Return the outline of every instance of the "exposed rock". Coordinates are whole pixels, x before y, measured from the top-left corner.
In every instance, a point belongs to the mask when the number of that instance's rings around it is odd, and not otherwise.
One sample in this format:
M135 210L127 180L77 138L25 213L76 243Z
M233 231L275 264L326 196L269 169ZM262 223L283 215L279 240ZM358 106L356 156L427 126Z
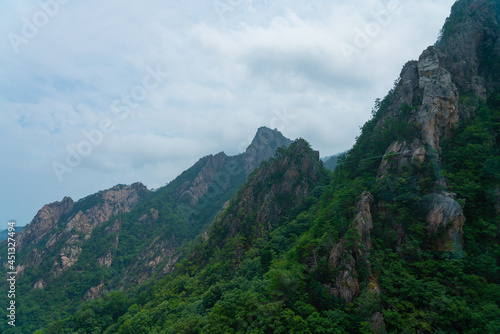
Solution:
M148 192L147 188L141 183L137 183L127 186L119 185L89 197L94 198L95 204L85 209L72 212L76 205L82 202L74 203L70 198L66 197L61 201L44 206L38 213L30 224L22 230L19 236L19 248L22 249L28 246L32 248L28 253L26 260L22 263L25 269L32 266L38 266L54 248L60 248L57 258L51 259L54 263L51 273L54 276L58 276L77 262L82 250L82 246L91 236L93 230L115 215L130 211ZM52 235L42 248L34 248L38 243L52 232ZM66 219L67 221L63 231L57 233L60 224L64 224Z
M394 106L397 106L397 108L393 108L393 113L389 116L393 117L397 115L400 111L398 107L404 104L411 106L420 105L422 100L422 90L419 86L420 77L419 74L419 63L416 61L411 61L406 63L402 70L400 75L400 79L397 88L398 88L394 93Z
M488 45L490 40L494 41L498 39L498 29L492 29L493 24L498 26L496 14L493 1L485 0L467 0L458 2L453 6L452 13L445 26L446 30L446 35L441 38L436 45L447 55L443 60L444 65L452 75L453 81L462 93L471 92L484 99L486 98L486 89L485 85L489 84L481 74L481 60L483 56L484 47Z
M16 267L16 271L19 276L21 276L24 271L26 267L23 265L17 265ZM7 268L8 264L7 262L4 267Z
M46 249L50 251L57 243L62 235L62 233L58 233L60 234L53 234L51 238L47 241L46 246L45 244Z
M55 262L51 272L53 276L57 276L72 266L76 263L80 255L82 250L81 246L81 242L78 235L73 235L66 242L64 246L59 253L60 261Z
M449 193L445 193L441 194L430 194L425 196L425 199L429 212L427 216L428 229L429 233L436 233L442 231L435 248L442 251L461 252L463 248L463 243L462 238L465 219L462 209L457 201Z
M400 142L396 141L392 143L385 153L379 168L379 170L377 178L382 178L391 170L398 173L403 172L404 167L412 165L419 166L424 162L426 155L426 149L420 140L415 139L409 146L406 141Z
M356 296L360 293L360 288L358 279L357 274L356 265L356 261L352 255L347 255L347 257L342 260L339 273L338 273L335 278L334 290L336 297L348 303L353 301Z
M452 76L444 65L445 53L435 46L431 46L422 53L418 61L408 62L402 69L399 81L395 88L390 106L377 124L377 128L382 131L391 125L390 120L397 118L402 122L407 122L416 126L421 135L420 143L406 143L407 146L421 146L429 151L425 153L437 155L440 151L440 138L451 135L451 130L458 125L459 117L459 93L458 89L452 80ZM402 106L412 107L404 112ZM404 145L400 141L392 145ZM391 150L396 151L393 146Z
M229 235L235 235L240 231L241 223L245 218L238 217L238 213L255 214L255 220L254 225L259 227L261 233L272 227L270 222L278 222L289 209L303 202L312 190L313 186L320 178L320 167L319 152L311 150L306 142L298 140L294 144L294 151L298 159L293 159L288 155L278 159L265 168L258 169L241 193L237 201L238 205L234 212L227 215L224 219L223 224L229 226Z
M380 334L387 333L387 330L385 324L383 315L379 312L376 312L371 316L370 321L371 325L372 323L372 328L375 333Z
M451 129L457 126L459 118L458 107L458 101L459 97L458 90L454 83L452 82L450 73L442 66L441 60L444 56L436 47L429 47L420 57L418 65L419 77L419 87L423 92L422 103L413 120L420 127L423 142L436 152L440 151L439 141L442 136L451 134Z
M104 286L104 282L101 281L101 282L98 286L92 287L88 290L84 296L84 300L86 300L86 301L95 299L101 296L103 291Z
M244 169L246 170L246 174L248 175L264 161L268 160L274 156L275 152L278 147L288 146L293 142L282 135L277 129L274 130L264 127L258 129L257 133L249 147L246 150L244 154Z
M340 260L342 255L343 255L345 248L345 239L341 239L333 248L330 254L329 260L329 264L336 269L339 265Z
M49 204L42 207L33 219L31 223L20 232L17 239L17 251L20 252L28 245L35 245L44 238L47 234L52 233L57 224L62 216L68 214L73 209L74 203L72 199L68 197L64 197L62 201Z
M177 191L181 200L188 202L193 208L207 192L214 189L210 189L211 184L217 179L219 188L220 186L223 190L227 189L230 183L229 181L233 173L224 172L231 160L223 151L215 156L211 155L204 158L197 162L194 168L198 165L202 165L203 166L197 176L191 181L186 181Z
M44 288L44 283L43 279L40 279L35 283L33 288L37 290L40 290Z
M157 209L151 208L149 213L145 213L140 219L139 217L139 221L144 223L145 222L148 220L155 221L159 218L159 213Z
M169 259L163 270L163 273L166 274L172 272L176 263L177 263L181 255L181 253L177 253L169 257Z
M372 247L371 236L371 231L373 227L371 212L371 206L374 200L372 195L366 191L360 195L356 205L357 211L357 215L351 226L356 229L359 238L352 241L354 243L352 248L346 246L348 242L347 236L340 240L332 249L329 259L329 264L334 268L338 268L338 272L335 279L334 292L337 297L348 302L352 302L359 293L360 289L357 270L357 264L361 261L367 261L361 265L367 265L369 269L369 264L366 259Z
M91 229L91 226L88 220L88 217L81 211L79 211L68 223L65 228L65 232L70 232L74 229L77 232L86 234L90 233Z
M367 191L364 191L361 195L357 203L356 208L358 213L354 221L354 226L357 230L361 239L362 247L358 247L358 251L359 255L366 255L365 253L370 251L372 247L371 238L371 230L373 229L373 225L371 213L371 205L373 204L374 200L373 196Z
M127 186L119 185L105 191L101 192L102 196L102 200L96 205L91 207L85 211L85 216L78 217L76 216L71 220L75 220L72 224L68 231L74 229L78 232L90 235L93 229L108 220L113 216L130 211L148 192L147 188L140 182Z
M199 206L203 206L203 200L217 198L219 194L226 191L231 187L243 183L246 177L263 161L268 160L273 157L277 148L290 145L291 141L283 136L278 130L272 130L265 127L260 127L252 142L243 154L235 156L228 156L223 152L213 155L206 156L198 161L192 168L192 170L200 170L194 180L185 181L177 190L177 196L188 203L192 207Z
M97 259L98 263L104 266L110 267L112 263L112 254L109 252L105 255Z

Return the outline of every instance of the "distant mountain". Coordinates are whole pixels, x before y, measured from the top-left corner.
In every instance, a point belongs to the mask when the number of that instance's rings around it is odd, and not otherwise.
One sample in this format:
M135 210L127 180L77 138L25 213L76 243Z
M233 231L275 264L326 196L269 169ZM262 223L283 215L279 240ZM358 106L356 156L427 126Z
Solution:
M321 159L323 161L324 167L331 171L335 170L335 166L336 167L338 163L338 159L343 156L346 155L347 151L345 152L339 153L334 155L325 157Z
M0 231L0 241L3 240L5 240L9 238L9 232L7 228L6 230ZM22 230L24 226L16 226L15 228L16 234L20 232Z

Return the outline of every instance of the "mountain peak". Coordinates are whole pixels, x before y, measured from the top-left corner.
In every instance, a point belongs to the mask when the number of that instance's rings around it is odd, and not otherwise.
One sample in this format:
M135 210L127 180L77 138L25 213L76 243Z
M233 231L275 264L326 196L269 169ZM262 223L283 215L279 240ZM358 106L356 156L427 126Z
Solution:
M267 160L273 157L277 148L290 145L292 141L284 136L279 130L275 129L273 130L267 127L260 127L251 143L246 150L244 154L245 156L245 168L249 174L252 170L259 166L262 161Z
M442 61L445 68L449 70L460 92L472 92L484 99L488 91L494 88L498 78L491 78L492 69L490 65L498 63L500 42L498 24L500 13L500 5L498 1L490 0L461 0L454 4L450 15L446 20L436 45L447 55Z

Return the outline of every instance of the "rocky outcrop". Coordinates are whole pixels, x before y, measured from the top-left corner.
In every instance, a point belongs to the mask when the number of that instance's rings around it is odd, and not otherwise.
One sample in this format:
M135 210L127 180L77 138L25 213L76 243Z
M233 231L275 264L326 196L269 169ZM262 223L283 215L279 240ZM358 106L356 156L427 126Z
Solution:
M247 176L256 168L259 166L262 161L266 161L274 157L275 152L278 147L288 147L292 142L291 140L285 137L277 130L272 130L266 127L259 128L255 137L243 155L244 162L243 166Z
M176 191L177 196L192 207L203 206L202 202L207 199L214 200L220 197L220 194L225 192L231 188L235 188L243 183L246 178L263 161L268 160L273 157L277 148L290 145L291 141L283 136L278 130L272 130L265 127L260 127L251 143L244 153L236 156L228 156L223 152L213 155L206 156L198 161L191 169L194 170L199 170L194 179L185 181Z
M302 205L322 179L323 173L322 163L319 159L319 152L313 151L305 140L299 139L294 142L287 148L279 151L275 158L266 164L262 165L251 174L245 185L231 201L226 210L216 217L207 233L202 234L200 239L209 244L211 249L231 247L231 260L236 267L245 251L250 247L252 242L267 235L281 224L285 215L289 214L292 209ZM195 251L190 254L190 259L205 265L209 255ZM242 237L234 244L234 236Z
M376 312L371 316L370 321L374 333L379 334L387 333L387 330L385 324L383 315L379 312Z
M433 150L440 152L439 140L443 135L450 136L452 128L457 127L459 118L458 105L459 96L458 89L452 81L451 74L442 66L443 53L435 47L430 47L423 52L419 59L418 67L419 79L419 87L423 92L423 96L421 105L413 119L415 123L420 129L423 142Z
M256 237L263 235L265 231L273 228L272 224L277 222L293 207L301 204L311 192L314 185L319 181L321 173L321 163L319 159L319 152L311 150L306 142L301 139L293 143L292 153L279 157L269 165L256 171L236 199L237 206L228 215L223 218L222 224L228 227L229 235L234 236L242 229L241 224L250 216L255 216L253 226L259 226Z
M101 296L103 292L104 287L104 283L102 280L101 283L97 286L93 287L88 290L84 296L84 300L86 300L86 301L95 299Z
M39 279L41 280L38 280L35 284L33 288L36 290L40 290L44 288L44 283L43 279Z
M488 77L488 73L483 72L481 60L484 60L484 54L485 48L495 47L493 44L498 41L498 23L494 1L486 0L466 0L464 1L458 1L453 7L452 12L444 27L443 35L436 44L447 55L443 60L444 65L452 75L453 81L458 88L460 92L472 92L481 98L486 99L486 91L495 83L490 81Z
M335 245L330 254L329 263L332 267L337 269L333 292L339 298L347 302L352 302L360 291L360 284L357 269L359 265L369 266L367 259L371 249L372 249L371 232L373 228L373 224L371 212L371 207L374 201L373 197L367 190L359 196L356 206L357 214L352 224L349 232Z
M463 247L463 226L466 219L458 202L448 193L444 193L440 194L430 194L424 197L426 204L429 210L426 220L428 224L428 233L438 233L438 239L435 246L437 250L454 252L457 253L462 251Z
M235 167L229 165L235 161L222 152L218 154L205 157L196 163L193 168L201 167L200 171L193 180L189 180L183 183L177 191L179 198L194 207L204 196L214 191L215 185L211 185L217 180L216 186L221 188L224 191L230 186L230 179L238 174L242 167L233 168ZM228 171L234 171L231 173Z
M21 274L27 267L38 266L45 260L53 261L51 275L58 276L76 263L82 251L82 246L91 236L93 230L117 214L128 212L148 194L147 188L141 183L137 183L128 186L120 185L81 200L76 203L66 196L61 202L56 202L45 206L41 209L30 224L23 229L19 236L19 249L28 252L26 259L19 263L18 269ZM48 260L47 256L53 249L58 249L56 257ZM44 239L48 240L43 245L39 245ZM38 285L41 289L44 285ZM105 263L111 261L107 259Z
M71 231L84 234L87 239L95 228L116 215L130 211L148 192L147 188L140 182L127 186L119 185L100 193L101 198L99 202L82 212L82 210L73 216L66 226L65 232L69 233Z
M69 198L44 206L31 223L22 232L19 237L19 251L25 252L26 256L18 264L18 271L20 275L31 267L42 265L45 261L50 269L42 283L32 282L37 289L42 289L50 284L51 277L60 276L74 266L80 258L86 242L92 238L95 230L115 216L129 212L150 193L140 182L129 186L119 185L112 188L84 198L75 203ZM169 196L160 199L179 203L197 209L199 213L207 207L213 207L220 204L219 211L246 178L262 161L273 157L277 147L288 145L291 141L285 138L279 131L266 128L260 128L251 144L244 153L236 156L227 156L223 152L200 159L194 166L178 179L183 181L174 181L169 190L164 192ZM172 234L157 237L127 266L118 286L139 284L157 273L167 273L173 270L174 266L183 254L177 251L178 243ZM114 222L105 226L104 233L113 235L116 240L112 246L94 259L99 266L111 268L114 264L116 252L123 231L121 218L117 218ZM156 226L169 217L161 217L159 209L154 206L135 219L146 228ZM98 292L89 290L88 298L93 298ZM211 218L218 211L214 210L212 215L203 211L204 216ZM185 224L195 224L191 217ZM181 207L180 214L185 214ZM177 210L173 204L172 209Z
M59 253L59 258L55 261L51 272L53 276L57 276L72 266L77 262L82 251L82 246L91 236L93 230L115 215L128 212L148 193L147 188L141 183L136 183L128 186L118 185L106 191L100 192L100 200L94 205L89 207L84 212L80 210L69 220L63 232L54 237L57 240L62 240L70 236L62 245L62 249ZM103 260L104 264L109 266L113 259L108 257ZM52 239L47 243L52 245Z
M385 125L388 119L401 115L401 105L407 105L415 108L405 121L418 125L421 136L421 142L428 147L428 154L440 153L440 139L444 136L448 136L453 128L457 126L461 118L468 118L474 113L474 109L461 104L459 98L461 94L472 94L485 102L489 90L497 89L498 78L492 78L485 63L485 53L490 52L500 58L500 40L498 30L498 20L493 2L486 0L463 0L455 4L450 17L445 25L443 35L435 45L428 48L421 54L418 61L412 61L407 63L402 70L399 81L394 92L392 103L386 115L379 121L379 125Z
M113 260L111 252L107 252L104 256L99 257L97 261L98 261L99 264L105 266L110 267L112 263L112 259Z
M17 241L17 251L20 252L28 245L35 245L56 229L58 223L62 217L69 214L75 205L74 201L68 197L64 197L62 201L49 204L42 207L33 219L31 223L27 226L19 233Z
M405 141L401 142L397 141L391 144L384 155L379 168L378 179L386 175L391 171L399 173L403 172L404 167L413 165L416 166L420 166L425 160L426 154L426 150L423 144L420 140L416 139L410 144Z

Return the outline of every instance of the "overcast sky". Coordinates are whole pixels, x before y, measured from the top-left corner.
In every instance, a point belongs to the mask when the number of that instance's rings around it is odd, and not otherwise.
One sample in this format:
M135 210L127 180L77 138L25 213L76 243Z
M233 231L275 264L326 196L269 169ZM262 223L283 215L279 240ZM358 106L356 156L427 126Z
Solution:
M450 0L307 0L145 0L141 1L119 0L35 0L0 1L0 142L2 186L0 196L0 229L11 219L16 219L19 225L27 225L42 206L69 196L75 200L120 183L142 182L150 188L157 188L167 183L203 156L223 151L232 156L244 151L260 125L277 128L288 138L305 138L323 157L350 149L364 122L368 120L375 99L386 95L406 61L416 59L425 48L434 43L454 1Z

